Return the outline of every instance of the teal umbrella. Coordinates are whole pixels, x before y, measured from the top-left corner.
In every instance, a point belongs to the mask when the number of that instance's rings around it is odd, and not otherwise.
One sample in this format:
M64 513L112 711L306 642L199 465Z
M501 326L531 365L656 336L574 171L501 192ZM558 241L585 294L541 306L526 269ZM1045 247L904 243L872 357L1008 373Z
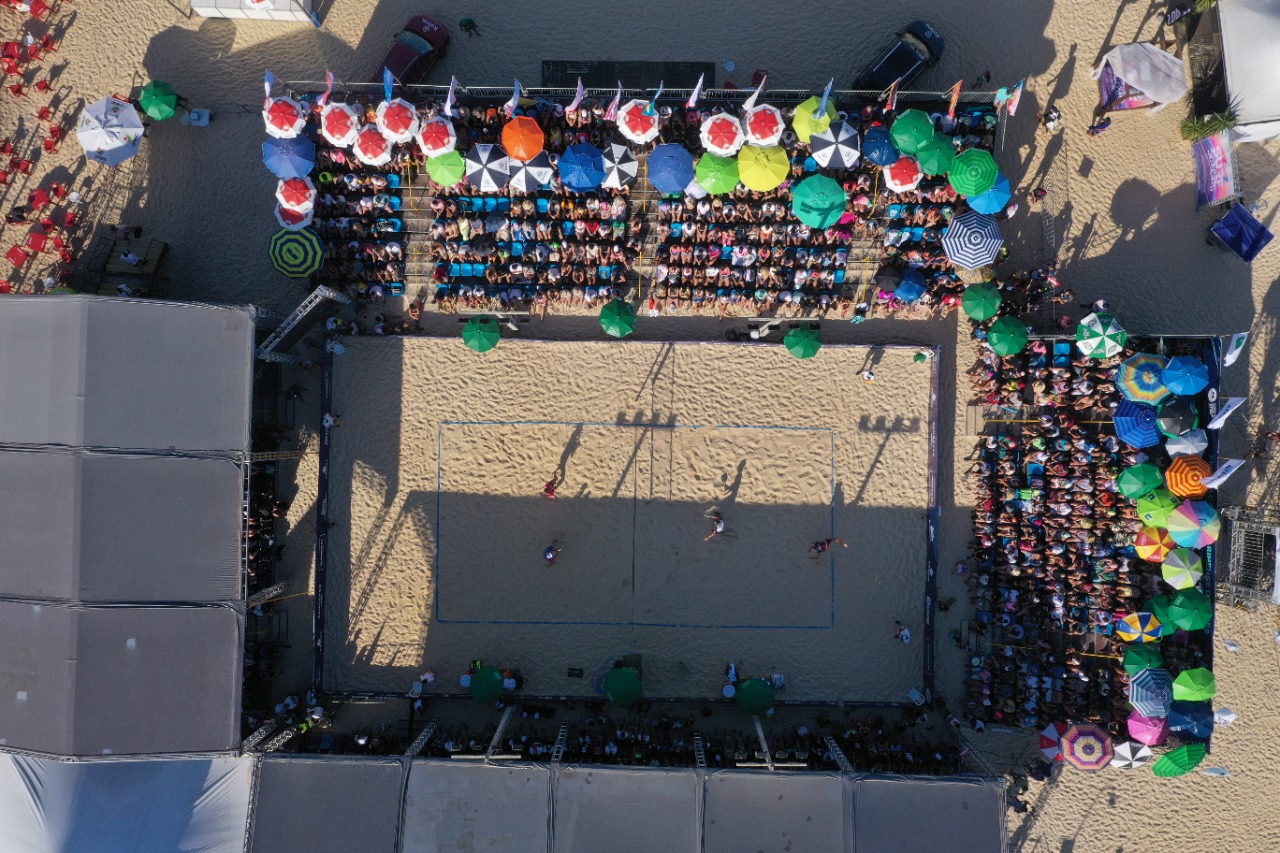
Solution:
M473 699L482 704L490 704L495 702L501 697L503 690L503 676L500 670L492 666L482 665L471 676L469 690Z
M1005 316L996 319L988 330L987 337L988 344L997 355L1004 357L1012 356L1023 350L1028 342L1028 336L1025 324L1013 317Z
M933 123L929 115L918 109L908 109L900 114L893 123L890 130L890 135L896 148L903 154L913 154L933 143L936 135Z
M791 354L799 359L813 358L821 348L821 338L818 330L805 326L790 329L784 337L784 345Z
M611 670L605 678L603 688L610 702L621 707L629 707L639 701L642 696L642 686L639 674L634 668L626 667L619 667Z
M802 222L812 228L828 228L836 224L844 213L847 200L847 196L841 185L833 179L824 175L816 174L804 179L792 191L792 212Z
M936 136L928 145L916 151L915 156L922 171L928 176L934 176L946 174L951 168L956 155L955 149L946 136Z
M461 335L465 345L470 349L479 353L487 352L497 346L501 336L499 325L494 317L482 315L472 317L464 324Z
M615 299L605 304L600 313L600 321L604 330L608 335L618 338L626 337L634 330L636 319L636 312L631 304L620 299Z
M736 700L740 709L751 715L761 715L768 711L772 706L774 699L774 688L766 681L760 678L748 678L738 685L736 691Z

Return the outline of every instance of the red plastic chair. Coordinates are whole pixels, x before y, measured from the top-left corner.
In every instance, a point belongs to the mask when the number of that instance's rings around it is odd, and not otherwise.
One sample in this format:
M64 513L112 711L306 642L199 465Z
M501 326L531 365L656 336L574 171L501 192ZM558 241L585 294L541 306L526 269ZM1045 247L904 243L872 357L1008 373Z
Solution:
M38 112L38 120L42 122L47 122L52 116L52 108L48 106L42 106Z
M26 88L23 84L19 83L8 86L7 88L11 95L18 97L26 96Z
M64 264L71 264L73 260L73 257L70 251L65 249L60 252L60 262ZM64 269L63 273L66 273ZM64 278L59 280L65 280Z
M57 227L55 222L51 216L47 215L40 220L40 224L47 235L52 235L56 228Z
M44 252L49 240L45 234L32 231L28 236L26 243L26 248L33 252Z
M0 65L3 69L5 76L15 76L20 78L24 75L22 70L15 60L8 58L0 59Z
M10 173L7 171L0 170L0 186L7 185Z
M53 182L50 186L53 196L59 200L64 199L68 196L69 191L66 185L61 182Z
M30 175L33 165L32 161L18 157L12 157L10 160L10 169L25 175Z
M34 211L38 212L49 206L51 202L48 192L42 188L37 188L29 193L28 200L28 204L32 207Z
M46 153L56 153L58 149L57 139L47 138L43 142L43 148Z
M45 79L41 79L34 84L34 88L39 92L46 93L50 91L52 87L49 81Z
M28 260L29 256L22 246L18 245L8 250L6 257L15 267L20 266Z
M60 252L66 250L67 245L63 239L56 235L51 235L50 241L55 249Z
M73 212L68 212L65 214L63 228L68 231L72 230L78 225L79 215Z
M21 46L19 42L15 41L7 41L0 44L0 55L4 58L16 61L21 59Z
M47 53L56 53L58 49L57 46L57 42L50 33L45 33L41 38L41 49Z
M8 294L12 292L12 285L6 280L0 280L0 294Z
M25 52L27 62L33 62L38 61L42 58L39 46L35 44L31 44L26 47Z
M49 134L50 138L57 140L61 140L65 138L65 130L60 126L54 125L50 127Z
M0 154L7 155L11 154L13 150L13 146L10 140L6 139L0 141Z
M43 21L51 10L49 6L42 0L31 0L30 9L30 14L38 20Z

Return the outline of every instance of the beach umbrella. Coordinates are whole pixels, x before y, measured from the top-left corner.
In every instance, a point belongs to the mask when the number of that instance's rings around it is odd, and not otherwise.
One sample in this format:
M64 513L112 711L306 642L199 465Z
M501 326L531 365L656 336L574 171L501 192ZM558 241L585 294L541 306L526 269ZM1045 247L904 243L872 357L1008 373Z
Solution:
M908 109L898 115L891 126L890 133L894 146L904 154L912 154L932 143L936 135L933 123L929 115L919 109Z
M1237 719L1239 715L1231 709L1223 707L1216 710L1214 714L1214 718L1215 728L1228 726Z
M1216 693L1216 680L1211 670L1203 666L1183 671L1173 681L1173 695L1175 700L1183 700L1196 702L1211 700Z
M346 148L354 143L362 123L362 114L349 104L337 102L324 105L320 115L319 123L321 135L333 146Z
M1165 669L1149 668L1136 673L1130 680L1128 698L1135 711L1144 716L1152 718L1161 718L1167 716L1173 701L1173 679Z
M1169 610L1170 602L1170 598L1165 595L1161 595L1153 597L1144 604L1142 609L1153 614L1161 622L1162 626L1171 626L1169 630L1174 631L1172 615Z
M632 152L626 146L616 143L611 143L603 150L603 163L606 176L602 185L605 189L620 189L635 182L638 176L639 164Z
M998 174L992 188L982 193L968 198L967 202L972 209L984 214L998 214L1006 208L1012 197L1012 191L1009 179L1002 174Z
M502 147L494 144L477 144L467 151L464 157L465 175L469 184L481 192L499 192L508 185L510 179L511 161Z
M1143 495L1164 485L1165 477L1157 466L1149 462L1143 462L1128 467L1121 472L1117 479L1117 487L1122 494L1130 498L1137 499Z
M760 192L767 192L779 186L790 172L790 162L784 149L778 146L765 147L747 146L738 153L739 177L740 182L749 189Z
M313 209L317 194L317 190L309 177L300 177L279 181L277 186L276 197L281 206L300 212L305 212Z
M441 186L448 187L454 186L463 180L465 176L465 162L461 154L456 150L449 150L437 156L429 157L426 166L430 179Z
M1166 527L1171 512L1180 504L1180 500L1173 495L1168 489L1157 488L1139 497L1137 501L1137 510L1140 518L1145 525L1153 527Z
M798 359L808 359L816 356L822 344L819 330L808 326L800 326L789 329L784 338L784 344L787 350Z
M291 278L307 278L319 271L322 265L324 254L323 244L318 234L310 230L290 230L286 229L276 233L270 241L269 256L275 269Z
M1123 770L1133 770L1150 763L1153 757L1152 750L1147 746L1135 741L1127 741L1114 746L1115 757L1111 761L1111 767Z
M263 162L278 179L286 179L306 176L313 170L316 150L314 143L304 137L292 139L269 139L262 143Z
M995 318L987 333L987 343L996 354L1005 357L1014 355L1023 350L1028 342L1028 335L1026 325L1015 318L1007 316Z
M902 273L900 268L885 264L879 267L873 277L873 281L879 289L889 292L893 292L902 280Z
M1061 741L1062 759L1065 763L1084 771L1094 772L1106 768L1114 756L1114 752L1111 741L1106 731L1094 724L1077 724L1070 727L1064 734Z
M618 112L616 122L618 129L627 140L637 144L644 144L656 138L659 134L659 119L656 110L651 114L645 114L650 102L644 100L632 99L625 104Z
M512 159L523 162L531 160L543 151L545 137L542 129L531 116L514 116L503 127L501 137L502 145Z
M781 112L775 107L763 103L744 112L742 121L747 141L750 145L761 147L769 147L777 145L785 129L785 123Z
M791 211L800 221L812 228L826 229L836 224L844 213L848 196L839 182L825 175L815 174L806 178L793 188Z
M1127 340L1127 333L1112 314L1105 312L1094 312L1082 319L1077 328L1076 337L1078 349L1085 355L1092 358L1101 359L1112 357L1121 353Z
M562 184L568 189L577 192L587 191L600 187L605 178L604 155L600 149L589 143L577 143L572 145L560 156L558 165Z
M1166 529L1144 526L1139 530L1135 539L1135 549L1141 558L1150 562L1162 562L1166 555L1176 547L1176 544Z
M1169 491L1182 498L1191 499L1201 498L1208 494L1208 488L1201 483L1203 479L1212 475L1212 469L1208 462L1198 456L1183 455L1175 458L1165 473Z
M498 345L501 335L500 326L494 317L483 315L470 317L463 326L461 336L466 347L478 353L488 352Z
M865 158L874 164L884 167L895 163L902 155L894 145L889 131L881 125L876 124L868 128L864 134L862 144L862 153Z
M110 166L116 166L135 155L140 145L144 129L141 117L129 102L111 96L102 99L84 108L76 127L77 138L88 159Z
M1049 724L1039 735L1039 747L1043 758L1048 761L1062 760L1061 745L1061 739L1070 726L1063 723Z
M268 99L262 111L266 132L272 137L285 139L298 136L305 127L307 112L299 102L287 96L277 96Z
M1197 588L1181 589L1170 601L1169 612L1174 625L1188 631L1200 630L1208 626L1213 617L1213 604L1209 596Z
M1177 437L1185 434L1198 427L1198 415L1193 398L1178 397L1161 404L1159 408L1158 427L1166 437Z
M953 218L942 235L942 245L947 256L955 265L970 269L976 269L993 263L998 259L1003 240L996 219L973 211L968 211Z
M697 183L713 195L731 193L738 186L738 161L734 158L706 152L699 158L696 166L695 173Z
M477 668L475 672L471 673L469 691L473 699L480 704L492 704L502 697L504 677L501 670L492 666L484 665Z
M1204 573L1203 563L1200 557L1192 550L1185 548L1175 548L1169 552L1162 564L1161 569L1162 576L1166 583L1177 590L1195 588Z
M650 154L647 163L647 170L650 181L659 192L666 195L682 193L685 187L695 179L695 172L692 154L680 144L669 143L657 146Z
M956 156L956 150L947 137L941 136L935 136L934 140L929 144L917 150L914 155L919 163L924 174L928 176L936 176L945 174L949 171Z
M1136 403L1129 400L1122 400L1113 412L1113 424L1118 438L1133 447L1139 449L1155 445L1160 442L1160 433L1156 424L1158 413L1154 406L1143 403Z
M1165 444L1165 450L1172 457L1187 455L1198 455L1204 452L1208 446L1207 435L1203 429L1194 429L1182 435L1168 438Z
M1220 535L1221 523L1217 511L1209 504L1203 501L1186 500L1170 513L1168 524L1169 534L1178 545L1190 548L1199 548L1214 544Z
M162 121L172 117L176 112L178 95L168 83L161 81L151 81L142 88L139 95L138 104L146 115L155 120Z
M385 137L396 143L406 143L412 141L419 128L419 119L415 107L403 98L395 98L380 103L375 114L376 125Z
M1160 777L1176 777L1192 772L1204 759L1207 753L1206 745L1199 743L1182 745L1161 757L1152 767L1153 774Z
M1161 622L1152 613L1142 612L1128 613L1122 619L1115 623L1115 630L1118 637L1127 642L1154 642L1160 639L1163 629Z
M792 120L792 127L798 140L802 143L809 143L813 134L826 130L838 115L833 102L828 98L826 105L825 112L819 113L821 99L816 96L811 96L796 107Z
M532 193L541 189L551 181L555 173L555 168L552 164L548 154L543 150L527 161L511 160L509 166L509 186L516 191L526 193Z
M1214 717L1211 705L1207 702L1195 702L1174 700L1168 718L1170 731L1186 738L1206 739L1212 735L1214 724Z
M416 138L421 151L429 157L437 157L456 149L457 135L453 124L449 119L442 117L435 117L421 124Z
M636 313L634 307L628 302L619 299L615 299L606 303L601 310L600 317L600 322L605 332L612 337L621 338L625 337L634 331L636 319Z
M836 120L827 129L812 135L809 142L811 153L815 161L823 168L839 170L853 169L860 158L859 136L855 127L847 121Z
M1166 717L1148 717L1135 710L1130 713L1127 720L1129 736L1135 740L1146 745L1153 746L1162 744L1167 740L1169 733L1169 724Z
M290 230L300 230L311 224L314 218L314 209L299 211L277 204L274 210L275 216L281 227Z
M957 155L948 174L948 180L957 193L966 197L979 195L993 188L999 172L994 160L988 151L976 148L970 148Z
M1162 374L1167 361L1163 356L1147 353L1139 353L1123 361L1117 371L1117 382L1124 397L1132 401L1154 405L1158 404L1168 396L1168 389L1163 385Z
M746 142L746 134L739 119L726 113L716 113L704 120L700 127L700 139L707 152L725 157L736 155Z
M1140 644L1130 646L1126 649L1123 661L1123 668L1131 677L1146 669L1158 669L1163 667L1163 662L1158 645Z
M884 185L893 192L900 193L912 191L918 187L923 178L923 173L914 157L902 156L895 162L883 170Z
M634 668L626 667L618 667L613 669L606 675L603 685L604 691L610 702L620 707L629 707L639 701L642 696L642 686L639 674Z
M909 267L902 271L901 279L896 286L893 292L894 299L906 303L913 303L920 300L927 288L923 274L917 269Z
M392 145L390 140L374 125L367 124L358 131L356 139L351 150L358 161L370 166L381 166L391 161Z
M750 715L761 715L770 709L774 700L774 688L764 679L752 677L746 679L737 685L736 692L736 700L739 708Z
M1183 396L1193 396L1206 388L1209 383L1209 369L1200 359L1188 356L1176 356L1170 359L1162 374L1163 383L1172 394Z
M962 307L966 315L971 319L977 322L983 322L995 316L998 312L1002 302L998 287L990 282L984 281L968 285L965 289L962 299Z

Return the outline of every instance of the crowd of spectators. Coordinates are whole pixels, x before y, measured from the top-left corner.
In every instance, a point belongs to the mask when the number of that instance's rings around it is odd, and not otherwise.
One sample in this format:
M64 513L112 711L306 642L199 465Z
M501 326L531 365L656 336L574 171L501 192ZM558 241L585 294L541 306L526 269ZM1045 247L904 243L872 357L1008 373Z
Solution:
M317 197L313 213L312 226L324 241L324 263L312 281L364 300L379 302L386 296L403 294L406 270L401 197L397 193L401 179L397 173L387 171L387 167L371 167L361 163L347 151L329 146L320 137L317 149Z

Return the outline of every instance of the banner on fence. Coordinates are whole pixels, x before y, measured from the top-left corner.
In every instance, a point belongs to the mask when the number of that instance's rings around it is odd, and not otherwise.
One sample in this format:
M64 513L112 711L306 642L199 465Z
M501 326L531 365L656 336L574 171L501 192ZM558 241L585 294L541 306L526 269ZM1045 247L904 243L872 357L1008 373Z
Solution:
M1192 149L1196 164L1197 180L1197 204L1198 208L1222 203L1237 196L1234 180L1231 143L1227 131L1193 143Z

